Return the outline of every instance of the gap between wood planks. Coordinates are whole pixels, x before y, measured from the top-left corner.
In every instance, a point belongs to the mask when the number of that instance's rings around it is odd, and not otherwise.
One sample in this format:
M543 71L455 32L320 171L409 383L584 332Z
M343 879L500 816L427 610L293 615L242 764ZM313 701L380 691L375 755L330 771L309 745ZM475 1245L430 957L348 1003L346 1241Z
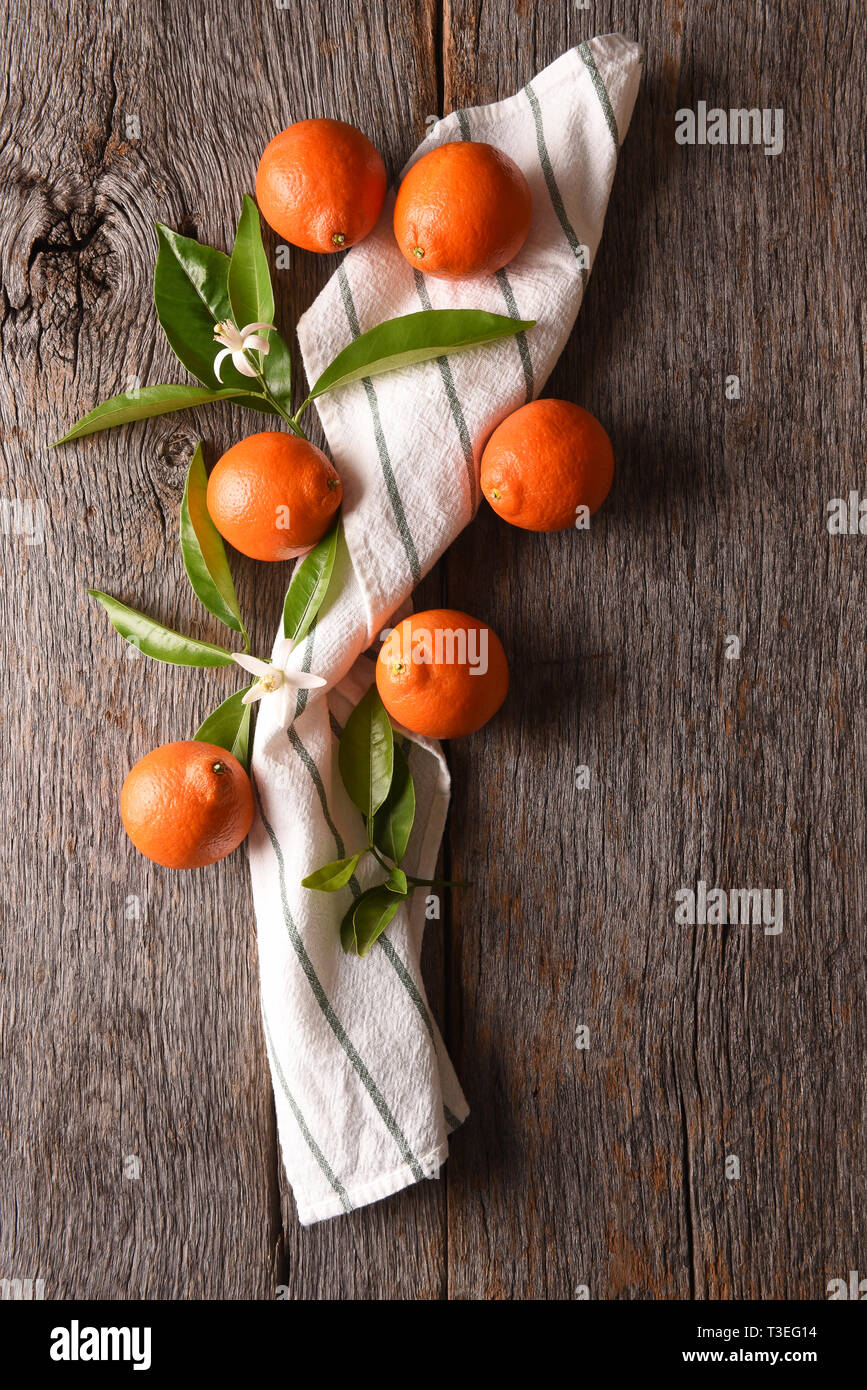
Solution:
M451 973L451 902L445 896L445 891L442 918L443 1033L447 1052L451 1055L453 1048L452 1042ZM437 114L441 119L445 114L445 46L447 41L445 8L446 0L434 0L434 41L437 105ZM443 1195L444 1247L445 1268L443 1284L446 1302L451 1298L450 1276L449 1165L448 1158L442 1168ZM443 877L448 880L453 879L449 816L444 831L442 845ZM441 586L444 597L447 586L445 567L443 567ZM451 767L446 753L450 776Z

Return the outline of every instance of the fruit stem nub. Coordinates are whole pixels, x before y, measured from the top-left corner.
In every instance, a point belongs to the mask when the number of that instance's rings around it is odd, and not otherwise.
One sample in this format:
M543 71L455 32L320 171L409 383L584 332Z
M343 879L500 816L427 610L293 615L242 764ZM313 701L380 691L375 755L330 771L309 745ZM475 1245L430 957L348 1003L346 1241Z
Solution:
M345 234L338 232L332 235L332 243L336 246L342 246L346 240Z

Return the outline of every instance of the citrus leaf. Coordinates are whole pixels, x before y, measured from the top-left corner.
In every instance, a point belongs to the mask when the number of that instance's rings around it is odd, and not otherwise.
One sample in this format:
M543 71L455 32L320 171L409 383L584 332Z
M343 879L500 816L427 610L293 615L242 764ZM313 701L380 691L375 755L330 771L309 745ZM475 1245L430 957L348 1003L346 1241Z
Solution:
M249 704L244 707L244 713L236 736L230 751L247 771L249 769L249 751L250 733L253 705Z
M234 321L239 328L255 322L273 323L274 299L269 270L262 241L259 211L250 196L244 193L241 212L227 274L227 288Z
M406 757L400 747L394 744L393 777L387 798L374 817L373 840L378 849L399 865L405 855L415 815L415 797L413 779Z
M399 894L405 898L408 893L408 886L406 874L398 867L394 865L384 886L391 892Z
M341 921L340 933L341 945L345 954L353 953L357 954L357 943L353 919L357 901L353 901Z
M226 666L233 664L232 654L225 648L186 637L162 625L100 591L89 589L88 593L102 605L116 630L146 655L170 664L198 667Z
M340 523L338 518L326 534L295 568L284 602L283 625L284 636L300 642L312 626L324 601L333 572Z
M367 954L394 917L405 899L405 895L400 895L392 891L383 884L364 893L355 904L352 920L352 925L356 952L361 958Z
M330 862L302 880L302 886L309 889L327 892L335 892L348 884L364 851L360 851L353 856Z
M207 511L206 498L208 481L200 442L190 462L180 512L180 539L183 563L192 588L206 609L228 627L246 637L232 578L222 539Z
M215 376L214 363L219 346L214 339L214 328L218 322L232 317L227 286L229 259L224 253L185 237L158 223L157 230L159 246L154 275L154 299L160 323L173 350L184 367L205 386L215 389L221 387L241 388L249 396L251 392L250 380L242 376L228 358L222 365L222 381Z
M291 414L292 406L292 385L293 381L291 353L288 346L280 334L275 331L269 337L270 351L262 360L263 375L267 387L276 401L287 414Z
M338 354L315 382L308 397L308 402L327 392L361 379L464 350L529 330L536 321L522 321L478 310L450 309L423 311L387 320L357 338Z
M252 398L256 409L268 410L267 405L249 396L249 391L232 388L211 389L187 385L166 384L139 388L113 397L96 407L74 424L56 444L61 444L119 425L221 400L234 400L241 404L248 404Z
M393 765L393 735L389 719L374 682L350 715L340 740L338 758L341 775L348 794L370 825L376 812L386 799L392 779Z
M242 704L244 694L251 686L247 686L224 700L213 713L207 717L194 735L195 740L214 744L232 753L243 766L247 767L250 717L252 706Z

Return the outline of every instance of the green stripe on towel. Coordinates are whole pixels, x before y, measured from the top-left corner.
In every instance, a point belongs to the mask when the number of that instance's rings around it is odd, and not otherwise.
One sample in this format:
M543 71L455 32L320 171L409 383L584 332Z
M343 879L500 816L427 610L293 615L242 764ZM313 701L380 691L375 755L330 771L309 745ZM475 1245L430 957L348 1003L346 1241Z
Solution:
M394 474L380 416L376 391L370 378L363 378L363 384L371 412L374 434L384 479L401 539L403 544L413 581L417 583L421 576L420 563L407 520L403 504ZM360 336L360 326L345 266L341 264L338 269L338 281L347 318L353 338Z
M416 1180L421 1181L425 1175L373 1078L334 1011L318 977L290 911L285 880L285 863L278 839L265 813L256 788L256 798L262 822L271 842L277 862L284 922L294 951L323 1015L360 1080Z
M302 742L293 725L287 730L290 743L313 781L328 828L334 837L338 848L338 857L345 857L345 847L329 811L325 789L319 770L314 760Z
M336 1176L312 1135L300 1109L290 1091L279 1062L263 1005L262 1014L267 1047L271 1057L273 1067L276 1073L285 1096L303 1136L322 1171L335 1192L340 1198L345 1211L350 1212L353 1208L345 1189Z
M525 400L527 404L533 399L534 389L534 376L532 362L526 332L522 330L515 338L521 359L522 367L524 374L526 391ZM520 315L512 287L505 270L501 269L495 274L504 297L509 315L513 319L520 319Z
M338 859L347 858L345 843L331 816L324 784L315 761L303 744L293 725L288 730L290 742L313 780L328 827L334 838ZM397 974L419 1014L434 1044L435 1038L431 1019L416 985L391 941L383 934L378 938L378 943ZM312 663L313 640L316 630L315 624L312 628L302 664L304 670L309 671ZM360 897L363 891L354 873L348 884L355 901ZM340 726L329 710L329 720L338 740L341 732ZM307 691L299 691L299 698L303 694ZM408 749L404 749L408 759Z
M587 287L588 271L585 261L583 245L579 240L568 218L552 165L545 138L540 105L531 84L527 84L524 91L530 105L534 120L538 154L551 201L561 227L574 254L579 259L583 287Z
M619 135L615 116L608 93L597 67L588 43L584 42L578 46L577 50L588 69L597 94L610 132L614 141L615 151L619 150Z
M447 356L441 356L436 359L458 434L465 461L472 509L476 508L476 487L475 464L472 446L462 407L457 392ZM423 308L429 311L432 307L424 277L420 271L414 268L413 273L417 292Z
M379 937L378 942L401 981L418 1012L435 1046L435 1040L432 1022L423 1000L411 976L391 941L384 934Z

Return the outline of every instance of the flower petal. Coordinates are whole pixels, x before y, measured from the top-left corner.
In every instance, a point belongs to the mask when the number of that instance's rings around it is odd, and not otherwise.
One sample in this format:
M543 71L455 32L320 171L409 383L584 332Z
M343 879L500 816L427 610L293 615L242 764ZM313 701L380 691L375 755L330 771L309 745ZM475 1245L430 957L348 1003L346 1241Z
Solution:
M242 704L248 705L262 698L265 693L264 689L258 681L246 691L242 697Z
M244 344L244 348L247 352L251 350L260 352L266 355L270 352L270 345L268 341L260 335L254 334L245 340Z
M238 350L243 346L243 339L237 328L232 321L227 319L218 323L215 328L214 333L215 339L222 342L233 351Z
M289 658L296 646L294 639L284 637L275 642L272 655L273 664L285 672L285 668Z
M293 718L294 702L294 693L291 687L284 683L272 698L276 701L276 709L280 727L287 729Z
M246 377L252 378L257 376L257 370L247 359L243 350L240 349L231 353L233 364L240 373Z
M240 331L240 336L245 342L249 334L254 333L260 330L270 330L275 331L275 325L268 323L262 323L256 322L244 326Z
M217 354L214 364L214 372L218 381L221 381L220 370L221 363L225 360L226 357L232 356L232 349L227 347ZM218 341L225 341L223 338Z
M247 653L232 653L233 660L245 670L258 677L266 675L273 671L273 667L271 663L266 662Z
M302 671L289 671L284 673L286 684L296 689L315 689L327 686L327 680L317 675Z

